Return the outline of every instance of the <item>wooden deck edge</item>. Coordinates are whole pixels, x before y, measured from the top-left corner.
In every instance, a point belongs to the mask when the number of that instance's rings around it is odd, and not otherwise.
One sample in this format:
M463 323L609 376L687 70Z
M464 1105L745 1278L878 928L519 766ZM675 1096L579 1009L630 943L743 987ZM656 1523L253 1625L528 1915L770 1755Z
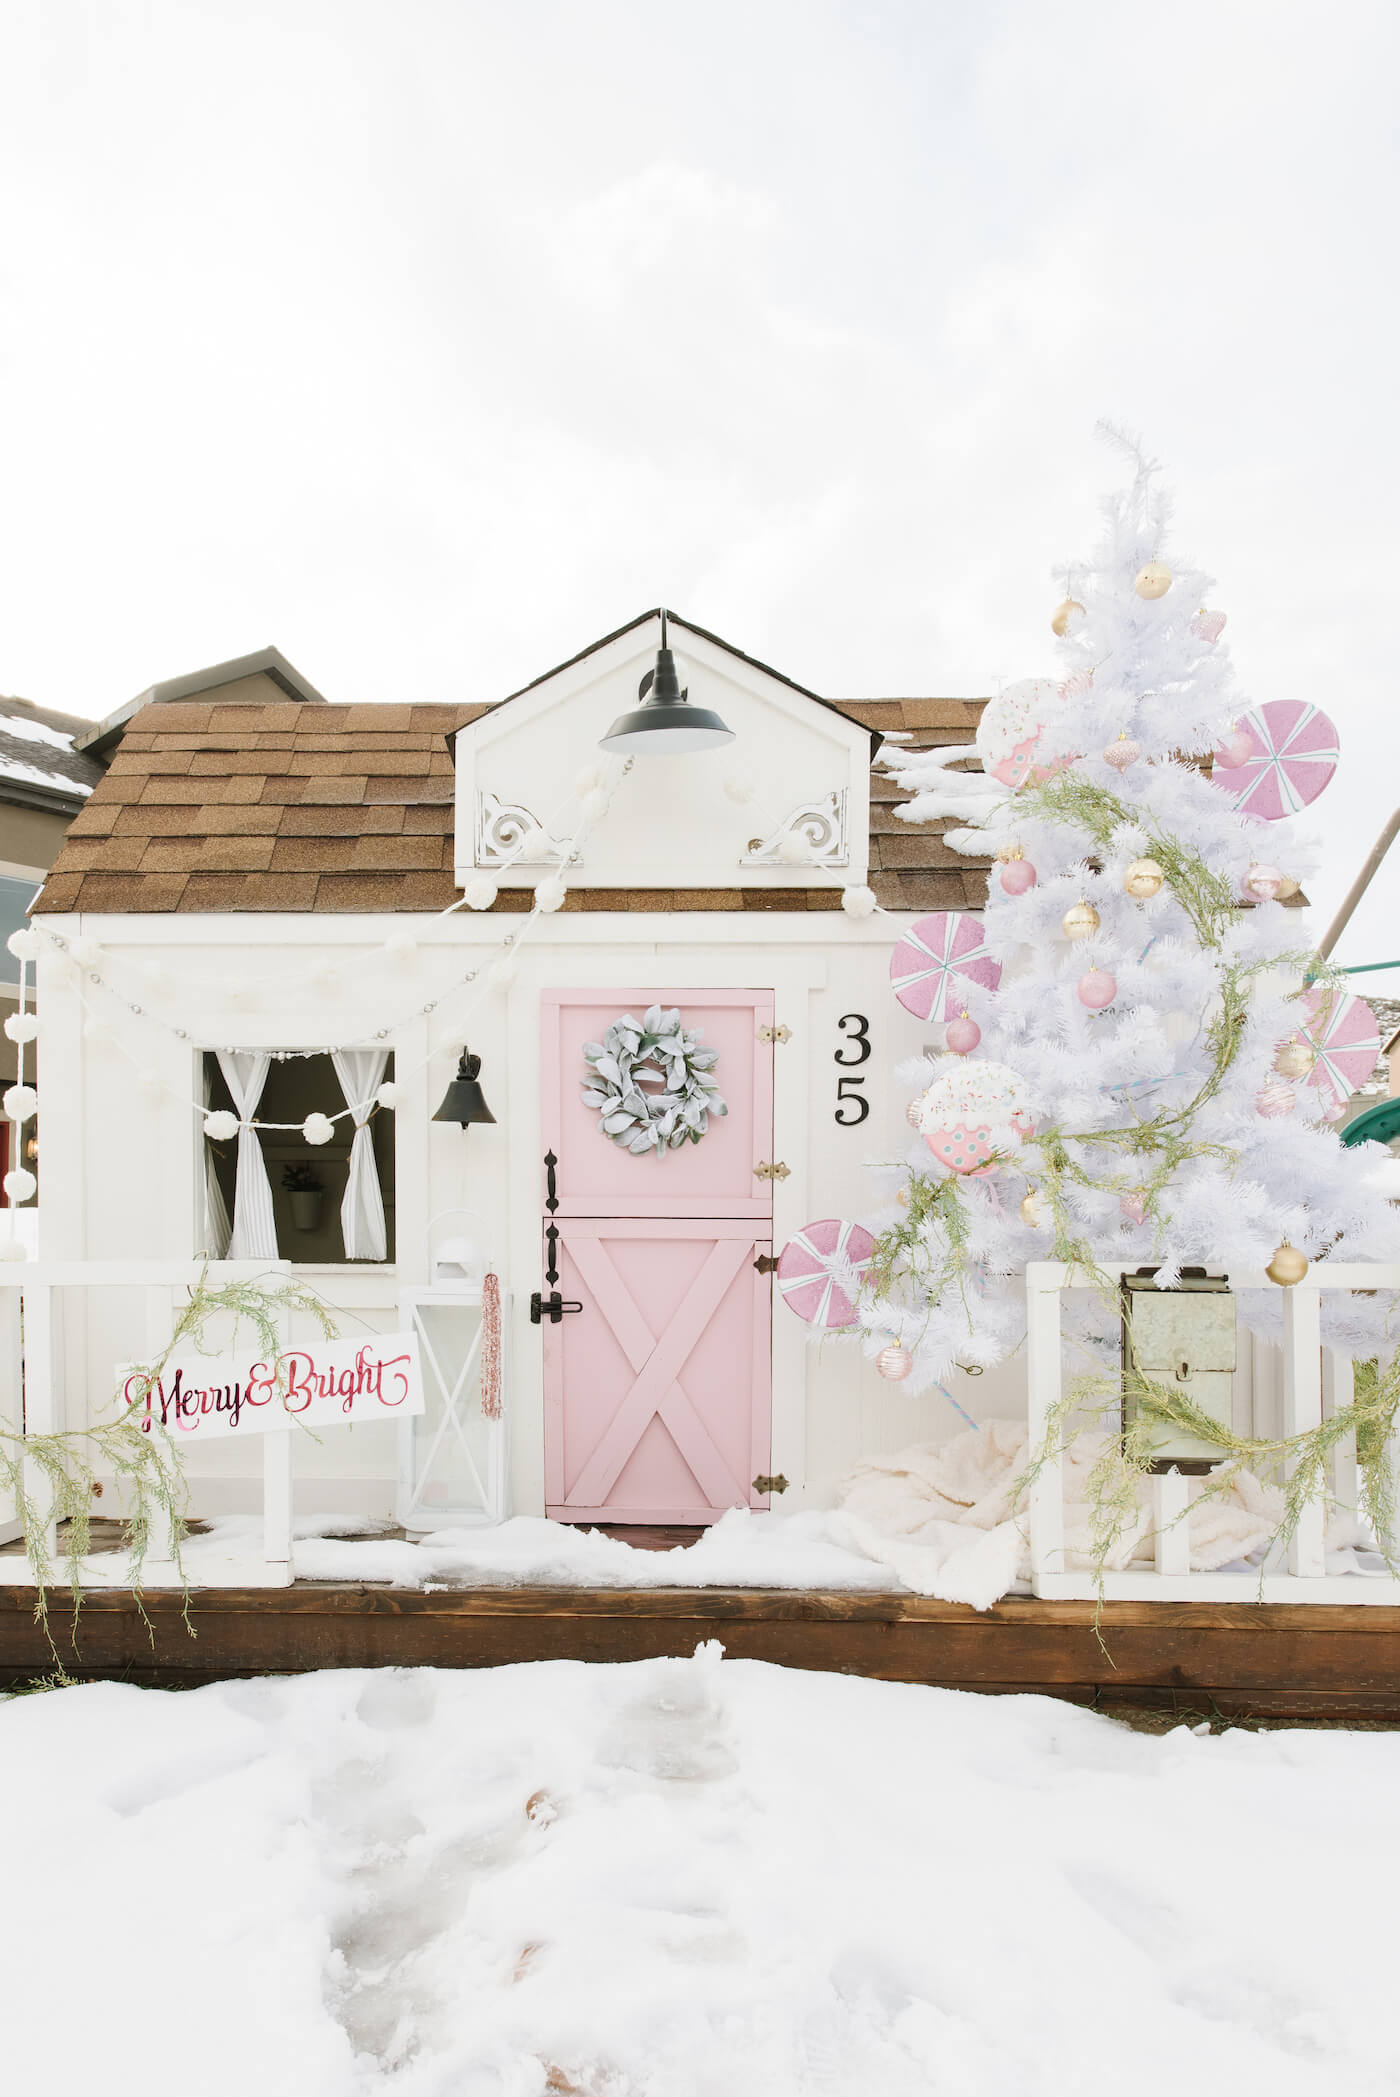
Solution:
M347 1583L301 1584L284 1590L193 1590L189 1599L191 1637L179 1592L146 1594L149 1631L129 1590L102 1590L85 1597L76 1625L67 1593L50 1592L49 1624L62 1668L75 1679L116 1679L163 1686L328 1668L419 1666L466 1668L554 1660L623 1662L690 1653L702 1639L717 1638L731 1657L986 1693L1039 1693L1103 1707L1157 1702L1190 1714L1400 1717L1400 1612L1391 1608L1109 1603L1097 1615L1093 1604L1010 1598L986 1613L905 1594L811 1590L482 1588L421 1592ZM0 1683L26 1682L54 1671L55 1654L34 1615L33 1590L0 1589Z

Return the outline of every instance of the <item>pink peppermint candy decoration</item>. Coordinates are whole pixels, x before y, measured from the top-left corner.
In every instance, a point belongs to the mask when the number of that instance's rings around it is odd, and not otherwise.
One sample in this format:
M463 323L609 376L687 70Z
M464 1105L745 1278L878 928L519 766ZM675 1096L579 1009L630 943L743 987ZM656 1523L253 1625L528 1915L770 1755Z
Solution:
M1251 735L1256 749L1239 764L1227 764L1212 771L1212 783L1230 797L1236 812L1269 822L1290 816L1317 799L1334 775L1339 757L1339 738L1334 724L1321 710L1300 701L1272 701L1243 714L1237 731Z
M1376 1016L1364 1000L1348 993L1313 984L1304 997L1307 1037L1316 1052L1316 1060L1307 1077L1307 1084L1319 1087L1335 1107L1342 1107L1357 1088L1371 1076L1380 1053L1380 1035Z
M919 920L900 937L893 950L890 966L891 984L898 1001L921 1020L950 1017L961 1011L965 999L968 981L994 991L1001 980L1001 963L993 958L986 945L981 919L966 912L936 912Z
M853 1222L827 1218L807 1225L787 1242L777 1264L778 1289L789 1308L811 1326L831 1330L845 1329L856 1322L856 1297L874 1250L873 1235Z

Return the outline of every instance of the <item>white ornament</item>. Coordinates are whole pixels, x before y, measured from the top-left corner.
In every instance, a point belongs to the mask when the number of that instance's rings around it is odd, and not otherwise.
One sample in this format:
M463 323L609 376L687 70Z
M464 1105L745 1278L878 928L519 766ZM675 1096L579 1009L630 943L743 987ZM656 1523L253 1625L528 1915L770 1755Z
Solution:
M203 1133L211 1140L218 1142L232 1141L239 1133L240 1123L237 1115L227 1110L216 1110L204 1116Z
M13 1122L21 1124L33 1116L37 1108L37 1094L33 1088L22 1084L17 1084L8 1088L0 1099L0 1105L9 1119Z
M98 966L102 958L103 950L97 941L86 937L79 937L69 942L68 951L71 958L79 967L90 970Z
M17 1012L9 1016L4 1023L4 1033L14 1043L21 1044L33 1041L39 1033L39 1023L35 1015L29 1012L21 1013Z
M414 959L418 952L418 942L412 933L406 930L397 930L385 942L385 953L398 964L406 964Z
M12 1205L19 1205L32 1199L37 1190L37 1181L34 1175L24 1168L16 1168L4 1175L3 1188Z
M302 1135L307 1143L316 1146L322 1145L330 1141L334 1134L334 1124L324 1113L314 1112L307 1116L302 1125Z
M552 913L562 908L567 892L566 882L560 877L556 875L548 878L538 884L534 892L535 904L541 912Z
M465 885L464 898L469 908L475 911L489 911L496 901L498 894L498 885L487 876L478 875Z
M39 957L41 950L41 942L38 933L30 929L22 927L10 934L6 943L8 950L16 959L32 961Z
M609 806L609 796L600 788L587 793L582 799L581 808L585 819L591 823L596 823L606 814Z
M725 777L724 790L730 800L741 806L747 805L755 799L758 787L751 775L734 772Z
M602 785L603 771L600 765L593 763L582 767L575 777L572 790L581 801Z
M390 1080L380 1085L375 1095L376 1103L382 1110L393 1110L399 1105L400 1092L398 1085Z
M857 919L867 919L878 910L878 900L872 888L864 885L854 885L844 889L842 895L842 908L850 916Z

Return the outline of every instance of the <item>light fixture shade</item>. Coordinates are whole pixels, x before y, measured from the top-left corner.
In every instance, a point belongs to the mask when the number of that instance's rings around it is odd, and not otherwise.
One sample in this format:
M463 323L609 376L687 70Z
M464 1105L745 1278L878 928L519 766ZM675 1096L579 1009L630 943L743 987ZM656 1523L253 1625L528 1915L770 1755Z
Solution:
M478 1080L481 1058L472 1054L464 1046L459 1059L458 1071L433 1119L439 1121L458 1123L464 1130L473 1122L494 1124L496 1118L487 1106Z
M718 748L734 740L734 734L716 712L689 704L688 692L680 687L674 656L667 643L667 613L661 612L661 641L655 668L642 679L637 695L642 704L618 717L598 747L612 755L682 755Z

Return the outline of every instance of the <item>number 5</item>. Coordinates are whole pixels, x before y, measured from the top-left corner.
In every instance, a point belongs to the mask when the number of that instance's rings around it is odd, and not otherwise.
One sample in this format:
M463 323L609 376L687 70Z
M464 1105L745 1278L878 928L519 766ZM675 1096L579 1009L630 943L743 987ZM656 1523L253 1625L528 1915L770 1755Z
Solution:
M847 1089L863 1087L864 1079L857 1077L845 1077L838 1080L837 1108L833 1117L839 1126L858 1126L867 1118L870 1110L868 1100L862 1091ZM842 1105L853 1105L857 1110L854 1115L848 1116L841 1111Z

